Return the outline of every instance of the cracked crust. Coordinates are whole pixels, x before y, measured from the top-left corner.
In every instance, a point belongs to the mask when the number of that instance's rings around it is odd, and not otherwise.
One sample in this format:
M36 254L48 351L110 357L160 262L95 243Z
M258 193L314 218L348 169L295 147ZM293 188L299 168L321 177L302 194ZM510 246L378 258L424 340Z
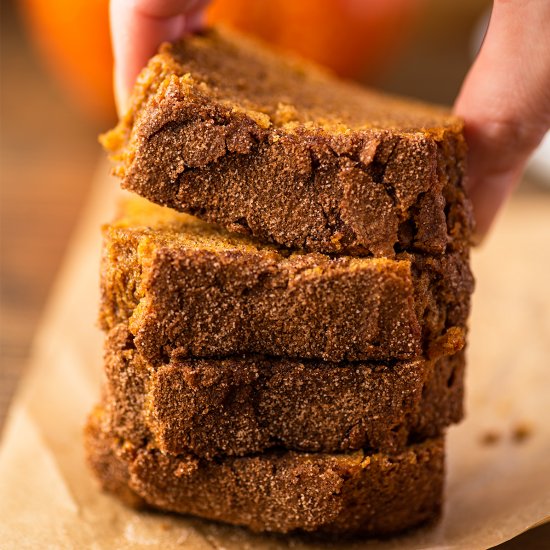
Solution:
M212 30L174 45L164 45L139 77L130 111L115 129L101 139L119 165L115 173L122 177L122 186L160 204L218 223L231 231L252 235L262 240L309 251L391 257L402 251L441 254L449 250L462 250L469 245L473 221L470 204L462 188L466 149L460 120L435 107L384 96L335 79L313 67L276 54L240 36L220 30Z
M209 459L222 456L239 456L261 452L280 446L290 450L317 452L333 452L363 449L394 454L410 443L441 435L446 427L462 418L465 361L463 352L436 360L417 360L400 363L333 363L257 357L218 359L174 359L168 364L155 368L138 354L126 326L120 325L109 332L105 349L105 382L103 404L110 432L139 447L145 441L166 454L186 453Z
M104 488L132 506L146 506L248 527L255 531L269 531L285 533L297 531L335 533L351 535L380 535L394 533L437 518L441 510L444 470L444 441L440 438L413 445L397 455L367 454L362 451L341 454L303 453L282 451L237 458L226 458L216 461L204 461L184 455L168 457L150 446L137 447L116 438L102 427L102 413L97 409L90 418L85 433L87 460Z
M330 360L401 360L456 351L463 346L473 282L466 257L457 253L435 258L403 254L400 259L332 257L315 253L292 253L239 236L232 235L194 218L159 207L136 197L125 202L120 219L104 228L100 323L106 331L127 320L139 354L156 366L174 357L216 357L250 353Z

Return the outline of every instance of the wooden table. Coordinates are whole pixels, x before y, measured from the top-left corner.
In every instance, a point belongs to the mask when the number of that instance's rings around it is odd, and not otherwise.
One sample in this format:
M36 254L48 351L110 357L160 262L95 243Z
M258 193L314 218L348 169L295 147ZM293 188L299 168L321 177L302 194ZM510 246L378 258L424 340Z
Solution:
M1 146L0 233L2 258L0 276L1 291L0 346L0 430L13 391L27 359L32 338L50 287L85 198L100 152L96 137L100 127L86 120L66 100L44 71L24 37L15 13L3 2L1 24L2 73L1 122L2 142Z

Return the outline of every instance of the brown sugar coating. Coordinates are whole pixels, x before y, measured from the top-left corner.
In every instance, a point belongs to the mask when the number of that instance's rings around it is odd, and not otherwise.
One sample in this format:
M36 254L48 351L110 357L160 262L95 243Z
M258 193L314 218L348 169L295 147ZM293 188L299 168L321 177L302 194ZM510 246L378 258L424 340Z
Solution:
M319 358L332 361L348 360L409 359L431 352L434 346L450 353L462 347L473 282L465 254L453 253L437 258L403 254L400 259L339 257L335 258L316 253L293 253L240 236L233 235L191 217L156 206L140 198L125 202L121 219L105 228L102 267L102 298L100 321L106 331L127 320L139 353L156 366L173 356L214 357L253 353L302 358Z
M444 448L442 437L413 445L397 455L367 454L362 451L341 454L305 453L282 451L237 458L226 458L216 461L204 461L188 456L168 456L151 447L135 447L114 437L101 426L101 413L97 410L90 418L85 435L88 461L103 487L131 505L146 505L163 510L192 515L248 527L255 531L293 532L298 531L375 535L394 533L436 518L440 515L444 473Z
M311 251L392 257L400 251L440 254L450 250L462 250L469 243L473 221L470 204L464 193L463 179L466 148L462 132L462 122L441 109L376 93L338 80L308 64L275 53L256 43L226 31L212 30L171 45L164 45L138 78L130 110L115 129L104 136L102 142L119 164L116 173L121 176L123 187L154 201L262 240Z
M147 442L167 454L192 454L206 458L246 455L281 446L287 449L315 452L333 452L362 449L392 453L404 448L408 443L440 435L446 427L462 418L464 356L462 352L435 360L416 360L400 363L329 363L317 360L305 361L256 357L217 359L173 359L169 364L154 368L136 352L132 338L124 324L111 330L106 343L105 366L106 379L103 402L110 432L137 446Z

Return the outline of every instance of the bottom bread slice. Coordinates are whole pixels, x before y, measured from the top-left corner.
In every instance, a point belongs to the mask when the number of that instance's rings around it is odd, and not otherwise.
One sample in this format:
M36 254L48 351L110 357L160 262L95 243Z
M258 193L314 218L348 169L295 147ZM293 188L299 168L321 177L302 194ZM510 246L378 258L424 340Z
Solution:
M383 535L398 532L437 518L441 510L444 475L444 441L442 437L411 445L397 455L366 454L362 451L334 454L275 451L249 456L208 461L189 456L168 456L153 448L132 446L103 429L103 415L99 407L90 417L84 434L88 461L103 487L132 506L147 506L162 510L187 514L247 527L255 531L268 531L286 533L296 531L333 533L353 535Z

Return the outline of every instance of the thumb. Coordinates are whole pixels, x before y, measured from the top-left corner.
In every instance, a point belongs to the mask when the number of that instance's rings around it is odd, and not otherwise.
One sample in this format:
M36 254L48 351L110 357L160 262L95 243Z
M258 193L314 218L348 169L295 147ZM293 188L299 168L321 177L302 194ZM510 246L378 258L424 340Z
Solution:
M110 16L111 32L114 60L114 74L115 94L119 116L125 112L129 95L138 74L155 53L162 42L178 40L185 32L194 31L201 26L200 22L204 8L208 4L208 0L110 0Z
M491 225L498 210L519 180L528 159L550 126L550 2L546 0L495 0L487 33L479 54L465 81L455 104L454 112L465 120L465 133L469 148L468 187L473 204L479 238L483 237Z

